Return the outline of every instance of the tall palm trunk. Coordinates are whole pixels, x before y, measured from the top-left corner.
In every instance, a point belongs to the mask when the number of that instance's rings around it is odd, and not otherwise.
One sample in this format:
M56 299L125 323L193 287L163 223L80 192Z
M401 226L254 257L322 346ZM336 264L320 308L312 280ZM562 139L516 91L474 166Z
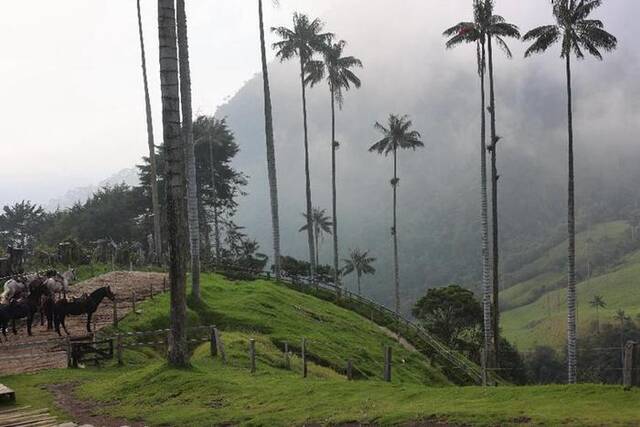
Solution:
M484 350L488 361L492 360L492 328L491 305L492 288L489 278L489 260L488 237L488 214L487 191L486 150L486 122L485 109L486 105L485 86L485 44L481 43L480 67L481 93L481 200L481 241L482 263L482 278L484 333Z
M319 239L320 233L319 226L315 228L314 233L315 244L316 268L320 265L319 256Z
M493 263L492 268L492 305L493 349L493 356L495 359L496 368L498 366L499 350L499 326L500 322L499 299L499 243L498 210L498 179L496 160L498 139L496 132L496 114L494 82L492 40L489 36L487 39L490 93L490 104L489 108L490 114L491 150L491 172L492 194L491 198L492 204L492 259Z
M357 276L357 283L358 295L361 295L361 276L359 273Z
M333 279L336 286L340 286L339 279L339 260L338 237L337 203L336 174L336 144L335 131L336 127L335 118L335 93L333 87L331 87L331 150L332 158L331 156L332 166L332 205L333 227L333 249L334 255L333 259L334 269Z
M214 235L215 257L215 264L218 265L220 264L221 251L221 247L219 223L218 201L216 183L215 171L214 148L214 143L212 140L209 145L209 156L211 175L211 180L213 204L213 215Z
M146 65L146 58L141 15L140 4L140 0L137 0L137 12L139 36L141 51L141 59L144 88L146 115L146 121L148 142L150 169L150 178L152 202L154 247L149 249L155 251L155 262L161 264L162 254L161 223L161 216L157 178L157 160L156 156L154 138L151 106L148 85Z
M187 192L187 204L191 259L192 296L197 302L200 298L200 234L198 212L198 200L196 176L196 169L193 136L192 114L191 87L187 26L185 4L185 0L177 0L177 27L179 54L180 84L182 115L182 135L186 156Z
M168 356L168 364L179 367L187 365L186 318L186 259L187 243L184 200L185 192L185 178L184 149L181 137L181 131L177 49L176 44L176 18L173 0L158 0L159 49L162 102L163 134L167 155L167 215L169 248L170 304L170 334Z
M272 228L273 233L274 271L276 279L280 279L280 233L277 183L276 166L271 98L268 71L263 16L262 0L258 0L261 50L262 69L264 92L264 105L266 144L266 153L271 206Z
M394 250L394 275L395 297L395 312L399 317L400 307L400 289L399 276L398 253L397 224L397 188L398 184L397 171L397 148L394 144L393 154L394 158L394 175L392 187L393 187L393 226L392 230Z
M575 249L575 224L574 169L573 127L572 118L572 101L570 57L567 53L566 58L566 65L568 113L568 237L569 241L568 250L568 285L567 292L568 322L567 326L568 332L567 352L568 354L568 380L569 384L574 384L577 380L576 329L576 284Z
M315 281L316 266L316 260L314 242L314 233L312 221L312 204L311 195L310 172L309 161L308 138L307 116L306 99L306 86L304 80L304 59L301 51L300 53L300 74L302 90L303 123L304 133L305 170L306 197L307 227L310 265L310 277L312 281Z

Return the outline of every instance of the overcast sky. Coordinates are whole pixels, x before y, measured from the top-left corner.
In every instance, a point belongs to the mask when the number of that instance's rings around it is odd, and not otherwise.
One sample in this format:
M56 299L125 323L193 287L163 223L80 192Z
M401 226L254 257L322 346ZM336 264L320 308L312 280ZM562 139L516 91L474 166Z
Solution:
M45 202L73 187L94 184L122 169L133 166L146 152L146 135L135 0L22 0L4 3L3 13L6 18L0 26L0 39L5 41L0 58L0 91L3 101L0 105L0 151L3 161L0 170L0 204L25 199ZM189 0L188 9L194 113L211 113L259 70L259 55L256 0ZM401 22L405 13L424 15L426 33L409 35L415 43L422 37L436 38L445 25L470 16L470 0L405 0L400 7L397 0L281 0L279 9L272 9L270 0L265 0L267 26L289 23L293 10L300 10L326 19L332 31L369 34L372 49L377 49L385 31L367 28L367 16L375 16ZM640 0L609 0L597 13L620 39L619 55L631 53L637 61L638 48L625 42L633 39L635 21L640 13ZM157 1L142 0L148 66L157 144L161 141L157 46ZM545 0L498 0L498 11L525 29L550 22L550 8ZM461 66L455 55L467 55L459 52L451 55L451 63L442 66ZM614 81L621 70L611 69L606 74ZM550 56L544 60L557 69L557 57ZM520 56L523 50L517 45L514 52Z

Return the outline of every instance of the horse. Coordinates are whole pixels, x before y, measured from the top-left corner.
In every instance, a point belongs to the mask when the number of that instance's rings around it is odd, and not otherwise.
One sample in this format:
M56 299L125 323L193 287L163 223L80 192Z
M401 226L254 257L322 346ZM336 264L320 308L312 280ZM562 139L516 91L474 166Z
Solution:
M69 290L69 285L73 283L77 278L76 274L75 269L71 269L61 274L56 272L55 274L47 278L45 283L49 290L50 294L62 294L66 296L66 294Z
M65 298L54 303L53 308L55 330L61 337L60 326L61 324L66 334L70 335L65 325L65 318L69 315L76 315L87 314L87 331L91 334L91 319L93 314L98 308L103 299L106 297L113 301L115 300L115 295L111 290L110 286L97 289L89 295L85 296L69 301Z
M44 288L36 288L30 292L28 296L19 300L13 300L8 304L0 305L0 327L5 338L7 338L6 331L7 325L10 319L12 322L12 330L15 336L17 335L16 320L26 318L27 320L27 331L29 336L32 336L32 325L35 314L39 308L42 295Z
M17 299L24 296L28 293L27 279L23 276L15 276L4 283L4 290L0 297L0 304L8 304L13 298Z

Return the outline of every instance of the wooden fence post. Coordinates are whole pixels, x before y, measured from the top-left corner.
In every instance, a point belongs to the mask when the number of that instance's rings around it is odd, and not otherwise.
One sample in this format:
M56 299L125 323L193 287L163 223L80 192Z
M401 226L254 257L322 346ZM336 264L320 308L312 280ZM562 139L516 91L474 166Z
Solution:
M117 361L118 365L122 366L123 364L122 351L122 335L117 333L116 338L116 349Z
M71 343L70 336L67 336L66 339L66 343L67 363L67 367L70 368L72 367L72 348Z
M285 369L289 369L288 370L291 368L290 361L288 343L286 342L284 342L284 361Z
M352 361L348 359L346 367L346 372L347 378L350 382L353 378L353 368Z
M217 349L216 338L215 327L211 326L210 329L210 351L211 357L216 357L217 355Z
M301 352L302 364L302 368L303 378L306 378L308 373L307 369L306 352L306 338L303 338L302 341Z
M392 355L392 350L391 346L385 346L384 351L384 381L390 382L391 380L391 371L392 361L391 363Z
M132 301L132 312L135 314L137 314L136 309L136 292L134 291L132 291L132 297L131 295Z
M112 303L113 305L113 326L117 328L118 326L118 319L117 306L117 302L115 298L114 299Z
M217 328L214 328L215 339L217 347L217 351L221 358L223 363L226 364L226 356L224 348L224 346L220 333Z
M154 296L153 285L151 282L149 285L150 299L153 299Z
M635 386L640 386L640 344L629 340L626 344L624 353L623 374L623 385L625 390L629 390Z
M256 364L255 343L255 339L251 338L249 341L250 364L251 368L251 372L252 374L256 372Z

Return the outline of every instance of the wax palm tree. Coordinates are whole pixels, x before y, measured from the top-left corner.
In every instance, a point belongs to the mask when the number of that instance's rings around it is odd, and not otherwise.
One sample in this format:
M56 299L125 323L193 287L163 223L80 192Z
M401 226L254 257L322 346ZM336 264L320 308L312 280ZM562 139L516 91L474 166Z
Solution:
M137 0L137 8L138 28L141 53L141 65L142 69L144 90L148 147L149 153L150 175L151 194L153 217L153 226L154 248L148 248L155 251L155 262L161 263L162 251L161 224L161 216L157 175L157 160L154 139L152 115L148 84L146 65L146 58L140 4L140 0Z
M342 271L345 276L355 271L357 278L357 289L359 296L361 293L361 278L363 274L375 274L376 270L371 264L376 261L376 258L369 256L369 251L363 251L357 248L351 250L349 258L342 260L345 264Z
M393 224L391 229L391 233L393 237L394 279L395 295L395 309L396 315L399 315L400 309L400 290L398 256L397 215L397 189L399 182L397 167L397 153L399 149L416 149L424 146L419 132L412 129L412 122L406 115L402 116L391 114L388 119L388 123L387 128L378 122L374 126L384 137L378 141L369 148L369 152L375 152L386 156L391 153L393 154L393 177L391 184L393 191Z
M565 61L567 85L568 139L568 278L567 294L568 316L568 383L576 383L577 360L576 353L576 278L575 255L575 204L573 128L572 107L571 64L571 54L575 55L577 59L583 59L586 53L602 60L601 50L608 51L614 50L618 44L616 38L605 30L603 24L600 20L588 19L590 14L602 4L602 0L552 0L553 14L556 20L555 24L538 27L525 34L523 40L533 42L525 53L525 57L544 52L557 42L561 40L561 56Z
M167 152L167 213L169 252L170 302L170 326L171 332L169 341L168 360L169 365L179 367L186 366L188 362L188 349L186 339L186 262L187 242L184 199L185 199L184 179L185 173L184 148L181 136L181 123L179 107L179 88L177 40L176 33L176 15L173 0L158 0L159 61L161 78L163 136Z
M501 48L509 59L513 56L504 38L520 39L520 33L517 26L509 23L501 16L493 14L494 4L493 0L484 0L484 12L483 25L486 29L487 41L487 50L489 85L490 143L487 148L491 155L492 211L492 316L494 352L497 367L498 365L499 334L500 330L499 323L500 314L499 309L499 235L498 216L498 184L499 176L497 172L497 145L500 139L496 132L496 110L494 80L493 45L493 40Z
M330 219L326 214L326 210L315 206L312 210L312 214L311 223L313 227L315 244L316 265L319 265L319 255L320 243L323 239L325 234L332 234L332 230L333 224ZM301 232L306 231L309 223L306 213L301 213L305 219L305 224L298 230Z
M343 52L346 45L346 41L342 40L329 46L323 52L323 61L309 61L307 68L307 80L311 86L322 80L326 74L331 100L331 148L332 170L332 199L334 266L334 283L339 284L339 257L337 223L337 201L336 178L336 152L339 147L339 143L336 139L336 121L335 109L336 103L341 110L344 99L344 92L350 90L352 86L360 89L361 81L352 70L353 68L362 67L362 61L352 56L343 56Z
M258 0L259 24L261 56L264 98L265 132L266 140L266 155L271 207L272 230L274 259L274 272L277 280L280 278L280 232L278 198L277 175L274 136L271 97L266 49L262 0ZM273 4L278 4L275 0Z
M606 303L603 298L603 297L599 295L595 295L591 301L589 303L592 308L595 308L596 312L596 321L597 331L598 335L600 333L599 314L599 310L600 308L604 308L606 307Z
M493 337L492 306L491 308L492 292L490 277L488 231L487 171L486 160L486 105L485 84L486 62L486 29L484 25L484 2L480 0L473 1L474 22L463 21L444 31L443 35L447 37L446 48L452 48L464 44L474 43L476 47L476 55L478 72L480 79L480 106L481 118L480 141L480 168L481 186L480 190L481 208L481 253L482 269L481 284L483 299L483 311L484 349L489 361L494 360L491 356L495 347L491 345L494 341Z
M177 0L176 4L177 14L177 26L179 57L179 66L182 118L182 136L185 147L185 154L187 185L187 207L191 262L192 295L197 302L200 298L200 235L196 170L193 134L190 69L188 47L188 37L185 4L185 0Z
M323 23L318 19L310 20L306 15L295 13L293 17L293 30L285 27L272 28L272 31L282 40L273 44L277 57L282 62L298 57L300 65L300 76L302 96L303 127L304 133L305 172L306 196L307 231L310 263L311 269L310 275L313 282L315 275L315 264L316 260L314 244L313 228L311 223L312 217L312 204L309 161L306 96L306 87L309 83L306 78L308 74L308 63L312 60L315 53L323 51L329 43L333 36L331 33L323 33Z

